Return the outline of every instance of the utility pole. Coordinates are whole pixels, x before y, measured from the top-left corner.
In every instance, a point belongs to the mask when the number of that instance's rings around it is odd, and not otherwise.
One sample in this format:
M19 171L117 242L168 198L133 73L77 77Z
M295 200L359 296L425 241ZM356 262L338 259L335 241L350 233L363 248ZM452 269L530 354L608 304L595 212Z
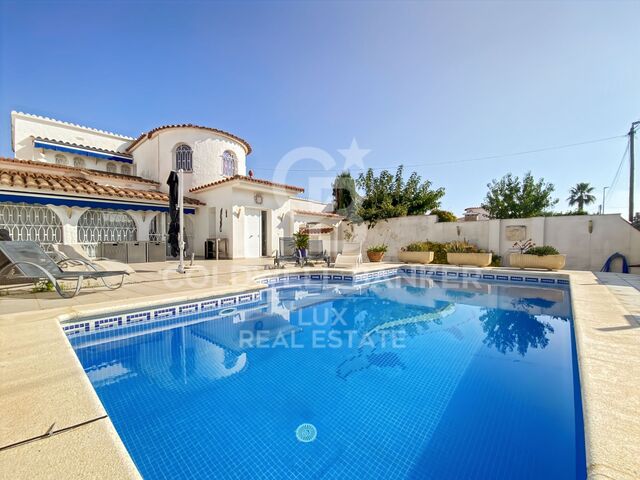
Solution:
M635 170L634 147L634 143L635 131L636 127L640 124L640 121L636 121L631 124L631 128L629 132L630 152L630 174L629 197L629 222L633 222L634 216L634 188Z
M606 190L610 187L603 187L602 205L602 214L605 214L605 204Z

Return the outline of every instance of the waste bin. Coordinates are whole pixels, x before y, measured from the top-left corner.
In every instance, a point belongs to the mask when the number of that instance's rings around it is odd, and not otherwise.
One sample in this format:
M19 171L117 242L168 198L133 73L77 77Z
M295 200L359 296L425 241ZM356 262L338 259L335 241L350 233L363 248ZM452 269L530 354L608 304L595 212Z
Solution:
M123 263L127 263L127 252L126 245L121 242L101 242L99 245L99 254L100 256L111 260L118 261Z
M147 243L147 262L162 262L166 260L166 242L152 241Z
M126 242L126 253L127 263L143 263L147 261L147 242Z

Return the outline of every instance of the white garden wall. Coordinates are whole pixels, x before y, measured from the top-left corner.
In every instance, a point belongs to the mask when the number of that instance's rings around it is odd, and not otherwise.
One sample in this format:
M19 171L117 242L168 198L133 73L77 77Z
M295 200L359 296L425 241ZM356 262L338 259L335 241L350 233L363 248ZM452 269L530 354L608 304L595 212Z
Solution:
M489 250L503 257L503 265L508 265L508 254L514 251L513 245L514 241L508 238L510 227L524 227L522 231L526 239L530 238L538 245L551 245L567 255L566 268L599 271L610 254L618 252L626 256L629 264L640 264L640 233L618 214L602 215L561 216L555 217L536 217L524 219L495 220L471 222L456 222L438 223L436 216L419 216L395 218L380 222L369 230L365 224L355 225L344 223L341 228L343 239L351 233L354 241L363 241L363 254L368 246L384 243L390 247L385 258L389 260L396 260L399 249L412 242L428 240L438 242L447 242L455 240L466 240L477 245L482 249ZM640 268L634 268L632 273L640 273Z

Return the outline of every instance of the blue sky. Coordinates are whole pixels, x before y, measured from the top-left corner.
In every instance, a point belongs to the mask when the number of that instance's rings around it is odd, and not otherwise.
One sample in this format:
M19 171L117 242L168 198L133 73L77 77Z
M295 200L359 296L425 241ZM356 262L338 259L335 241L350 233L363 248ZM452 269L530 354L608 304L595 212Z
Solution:
M638 37L639 2L281 2L40 2L0 0L0 155L11 156L9 111L20 110L133 136L166 123L196 123L230 131L250 141L254 151L247 161L258 177L300 184L316 199L327 195L331 177L345 166L345 154L356 175L360 166L393 169L402 162L447 191L442 206L459 214L464 208L482 203L488 181L509 172L520 175L529 170L555 184L562 209L570 186L582 180L596 186L600 204L602 187L611 184L626 146L625 137L532 154L471 161L467 160L625 135L631 122L640 118L640 43ZM612 193L607 194L607 212L626 212L627 163ZM361 151L348 150L354 138ZM635 203L640 211L640 189Z

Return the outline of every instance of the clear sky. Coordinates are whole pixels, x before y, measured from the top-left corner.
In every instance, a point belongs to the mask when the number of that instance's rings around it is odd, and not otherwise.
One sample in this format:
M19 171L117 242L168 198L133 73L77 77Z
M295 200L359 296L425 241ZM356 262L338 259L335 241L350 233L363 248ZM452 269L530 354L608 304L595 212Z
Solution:
M555 184L564 210L569 187L582 180L596 186L599 204L603 186L611 185L623 154L630 123L640 118L640 2L339 2L107 2L0 1L0 155L10 156L10 110L25 111L133 136L166 123L194 123L224 129L248 140L254 150L247 162L258 177L286 181L304 186L312 198L326 197L332 176L347 164L356 175L361 167L393 168L402 162L447 191L442 206L460 215L465 207L481 204L488 181L509 172L520 175L529 170ZM607 212L626 212L627 162L612 193L607 194ZM487 157L614 137L619 138L568 148L491 159ZM640 211L640 185L636 205Z

